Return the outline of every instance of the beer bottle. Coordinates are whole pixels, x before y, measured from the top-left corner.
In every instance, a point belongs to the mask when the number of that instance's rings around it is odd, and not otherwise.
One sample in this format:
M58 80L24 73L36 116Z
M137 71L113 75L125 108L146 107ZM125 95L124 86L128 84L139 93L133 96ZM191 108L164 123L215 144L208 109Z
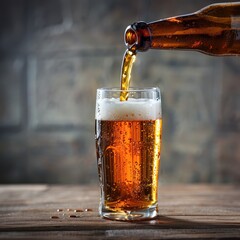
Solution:
M128 48L137 51L145 51L149 49L172 49L195 50L211 55L240 55L240 2L234 2L232 3L221 3L210 5L198 11L191 14L184 15L162 19L158 21L148 23L142 22L136 22L126 28L125 35L125 42Z

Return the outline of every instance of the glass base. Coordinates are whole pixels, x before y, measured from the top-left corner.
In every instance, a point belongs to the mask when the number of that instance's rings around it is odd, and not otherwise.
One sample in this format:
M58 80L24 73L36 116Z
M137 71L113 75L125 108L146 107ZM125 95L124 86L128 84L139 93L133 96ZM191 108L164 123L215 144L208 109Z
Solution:
M155 205L150 207L146 209L135 210L117 211L113 211L113 210L100 207L99 211L101 216L108 219L122 221L132 221L145 220L152 219L156 217L158 213L158 208L157 204Z

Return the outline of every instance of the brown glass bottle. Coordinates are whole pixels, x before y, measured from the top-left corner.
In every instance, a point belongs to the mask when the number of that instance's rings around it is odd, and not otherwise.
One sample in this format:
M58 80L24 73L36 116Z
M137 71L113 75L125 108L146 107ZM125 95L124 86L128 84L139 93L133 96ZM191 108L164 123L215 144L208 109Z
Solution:
M234 3L223 3L210 5L194 13L165 19L149 23L141 22L136 22L128 27L125 32L125 42L128 48L137 51L145 51L149 49L171 49L194 50L202 52L211 55L240 55L240 2L236 2Z

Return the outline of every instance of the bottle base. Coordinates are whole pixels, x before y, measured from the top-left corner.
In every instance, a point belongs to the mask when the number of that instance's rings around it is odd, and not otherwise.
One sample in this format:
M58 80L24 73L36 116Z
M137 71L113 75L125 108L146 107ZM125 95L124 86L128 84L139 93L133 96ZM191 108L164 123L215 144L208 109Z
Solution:
M104 218L112 220L123 221L135 221L152 219L156 217L158 213L158 209L157 204L155 205L150 207L146 209L134 210L116 211L114 211L110 209L102 208L100 206L100 215Z

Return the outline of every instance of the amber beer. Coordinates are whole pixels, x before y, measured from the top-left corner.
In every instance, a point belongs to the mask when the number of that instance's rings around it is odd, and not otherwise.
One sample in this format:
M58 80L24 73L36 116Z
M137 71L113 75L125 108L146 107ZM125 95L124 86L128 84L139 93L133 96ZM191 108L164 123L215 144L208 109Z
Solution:
M162 122L160 92L157 88L142 90L129 90L129 97L128 101L120 101L119 96L121 90L98 89L98 97L96 107L96 141L98 168L101 190L100 213L103 217L118 220L133 220L151 218L156 216L157 212L158 188L158 176L160 160ZM108 91L108 98L101 98L104 91ZM110 95L111 91L118 93L115 99ZM132 98L133 92L136 96L142 98Z

